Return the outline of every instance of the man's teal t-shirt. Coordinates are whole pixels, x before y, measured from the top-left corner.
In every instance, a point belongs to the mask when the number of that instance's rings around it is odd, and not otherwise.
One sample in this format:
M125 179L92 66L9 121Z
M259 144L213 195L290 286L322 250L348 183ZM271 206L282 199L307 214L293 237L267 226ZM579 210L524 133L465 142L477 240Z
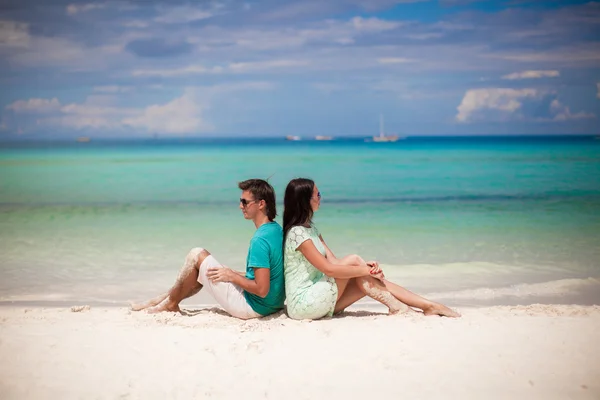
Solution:
M255 312L264 316L271 314L280 310L284 307L285 293L283 262L283 251L282 247L283 239L283 231L281 226L276 222L270 222L262 225L257 229L250 242L246 263L246 279L255 280L254 268L270 268L270 288L266 297L262 298L254 294L244 291L244 295L248 303Z

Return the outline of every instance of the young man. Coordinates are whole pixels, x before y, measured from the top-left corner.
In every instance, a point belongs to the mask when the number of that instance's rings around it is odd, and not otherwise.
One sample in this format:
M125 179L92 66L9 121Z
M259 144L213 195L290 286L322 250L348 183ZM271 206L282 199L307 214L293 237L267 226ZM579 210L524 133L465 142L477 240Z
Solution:
M246 263L246 273L237 272L220 264L208 251L202 248L195 248L190 251L175 283L169 292L143 303L130 305L133 311L146 309L150 312L173 311L180 312L179 303L184 299L192 296L205 288L220 305L232 316L243 319L262 317L281 310L284 305L285 295L282 245L283 239L282 228L274 219L276 215L275 193L271 185L266 181L259 179L251 179L239 183L238 187L243 191L240 200L240 207L245 219L252 220L257 228L250 242Z

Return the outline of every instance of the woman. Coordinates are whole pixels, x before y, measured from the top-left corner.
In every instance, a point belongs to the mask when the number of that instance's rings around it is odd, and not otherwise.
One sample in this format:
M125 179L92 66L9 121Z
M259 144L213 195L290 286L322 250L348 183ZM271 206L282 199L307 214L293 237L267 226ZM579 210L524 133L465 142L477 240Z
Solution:
M458 313L441 304L430 301L386 280L376 261L366 262L356 254L337 259L312 223L313 214L319 209L321 196L316 184L311 179L300 178L290 181L285 191L283 224L284 232L284 268L288 315L294 319L316 319L329 316L341 311L365 296L369 296L387 306L391 314L412 311L408 306L421 309L425 315L436 315L452 317L459 317Z

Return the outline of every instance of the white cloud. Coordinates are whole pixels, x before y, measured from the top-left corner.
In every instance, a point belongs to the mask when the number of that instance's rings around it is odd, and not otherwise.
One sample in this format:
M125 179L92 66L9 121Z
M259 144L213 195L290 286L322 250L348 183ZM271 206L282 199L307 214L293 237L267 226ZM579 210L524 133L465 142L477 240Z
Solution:
M243 62L233 63L228 66L228 70L232 72L242 73L249 72L254 72L261 71L284 68L291 68L295 67L304 66L308 64L308 62L303 60L291 60L282 59L278 60L272 60L252 62Z
M509 51L502 52L498 51L487 54L485 57L489 58L528 63L548 63L564 65L573 65L581 67L587 63L593 63L595 66L600 59L600 44L595 42L586 43L585 42L578 45L573 45L562 47L557 47L546 50L540 50L535 52Z
M122 26L127 28L142 29L146 28L150 26L150 23L144 21L138 20L130 20L121 23Z
M350 20L352 25L357 31L366 32L379 32L396 29L404 24L397 21L391 21L379 19L374 17L370 18L355 17Z
M133 76L152 76L169 77L186 75L201 74L215 74L223 72L223 67L216 66L214 67L205 67L201 65L190 65L190 66L178 68L168 69L150 69L134 70L132 73Z
M435 32L428 32L430 33L425 33L411 34L407 35L408 38L416 40L425 40L439 38L443 37L444 35L443 33Z
M171 24L182 23L186 23L206 19L211 17L215 14L211 11L199 9L195 7L184 6L175 7L166 9L160 15L154 19L157 22Z
M290 68L308 65L308 61L298 60L289 60L281 59L279 60L272 60L248 62L242 62L232 63L224 67L220 66L209 67L205 67L201 65L191 65L186 67L170 69L157 69L135 70L132 73L133 76L149 76L170 77L187 75L206 74L235 73L261 72L276 69Z
M540 92L535 89L488 88L484 89L471 89L466 92L460 104L457 108L458 112L455 119L459 122L469 122L474 119L477 119L479 112L487 110L494 110L502 112L506 114L511 114L519 110L522 106L522 99L530 97L536 97L540 96Z
M199 133L212 130L212 127L204 122L202 116L202 112L205 107L197 98L193 89L187 89L183 95L163 105L153 105L145 108L139 116L123 119L123 124L136 128L142 128L149 132L158 133L170 133L174 134Z
M560 103L555 92L529 88L522 89L502 88L485 88L481 89L471 89L466 92L460 104L457 108L458 112L455 118L459 122L464 123L480 121L508 121L513 120L546 121L562 121L596 117L592 114L583 112L572 113L568 107Z
M72 16L77 14L80 13L87 12L96 9L101 9L106 7L106 3L88 3L86 4L69 4L66 8L66 10L67 14Z
M121 93L130 92L133 88L129 86L109 85L105 85L107 86L97 86L93 88L93 91L97 93Z
M28 24L14 21L2 20L4 21L0 21L0 49L5 48L25 48L29 46L30 38Z
M376 61L381 64L397 64L413 62L414 60L406 58L396 57L388 57L386 58L380 58Z
M104 94L89 95L83 103L72 103L64 105L56 98L48 99L35 98L27 100L17 100L5 108L29 119L21 121L32 121L32 115L37 117L37 125L42 126L59 126L76 130L85 129L110 129L116 131L126 129L132 129L136 131L171 134L199 134L213 130L213 126L205 120L203 113L209 107L209 103L212 98L237 91L252 90L265 90L270 89L274 86L268 82L257 81L217 85L202 87L192 87L186 88L181 96L162 104L153 104L146 107L122 107L116 104L116 96ZM115 86L107 91L105 86L100 92L109 93L119 86Z
M45 113L58 111L60 109L61 105L60 101L56 98L49 99L37 98L32 98L28 100L19 100L12 103L6 106L6 109L11 110L17 113Z
M226 47L229 52L235 51L231 46L235 46L242 50L249 50L256 51L282 49L287 51L312 44L321 46L333 43L347 45L354 43L356 39L362 36L375 34L395 29L406 24L401 21L391 21L375 18L355 17L347 20L337 20L329 19L309 24L301 28L295 25L267 29L245 28L240 29L211 26L202 29L200 33L189 37L188 42L197 44L203 50Z
M107 59L122 52L122 45L103 45L92 49L70 39L58 36L42 36L32 35L28 24L11 21L1 21L0 26L0 55L9 61L11 66L26 67L56 67L63 66L71 70L102 69L107 63Z
M577 113L572 113L569 107L562 104L558 99L554 99L549 107L554 114L552 120L557 121L562 121L582 119L595 118L595 115L591 113L587 113L582 111Z
M327 94L331 94L331 93L344 90L348 88L349 87L339 84L335 83L323 82L317 82L312 84L312 87L319 91Z
M560 76L559 71L555 70L529 70L527 71L517 72L509 74L502 76L502 79L512 80L529 79L535 79L549 77L556 77Z

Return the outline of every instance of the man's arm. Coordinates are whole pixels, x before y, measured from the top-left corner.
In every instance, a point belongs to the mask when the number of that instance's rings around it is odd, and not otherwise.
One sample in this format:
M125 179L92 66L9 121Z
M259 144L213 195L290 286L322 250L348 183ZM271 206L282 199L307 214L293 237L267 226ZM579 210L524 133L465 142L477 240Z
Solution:
M253 280L248 279L238 271L235 271L227 267L222 267L220 268L209 268L207 271L207 277L213 282L230 282L236 284L244 290L263 298L267 295L270 289L270 268L254 268L255 272L255 279Z
M269 292L270 288L270 268L261 268L255 267L254 269L255 279L253 280L248 279L243 275L239 274L235 274L231 282L239 286L244 290L248 292L256 295L262 298L266 297Z
M263 298L266 297L270 289L270 261L269 252L270 248L268 242L259 238L251 240L249 252L248 267L254 269L254 280L247 279L243 273L226 268L208 269L207 276L214 282L230 282L236 284L244 290L248 292Z

